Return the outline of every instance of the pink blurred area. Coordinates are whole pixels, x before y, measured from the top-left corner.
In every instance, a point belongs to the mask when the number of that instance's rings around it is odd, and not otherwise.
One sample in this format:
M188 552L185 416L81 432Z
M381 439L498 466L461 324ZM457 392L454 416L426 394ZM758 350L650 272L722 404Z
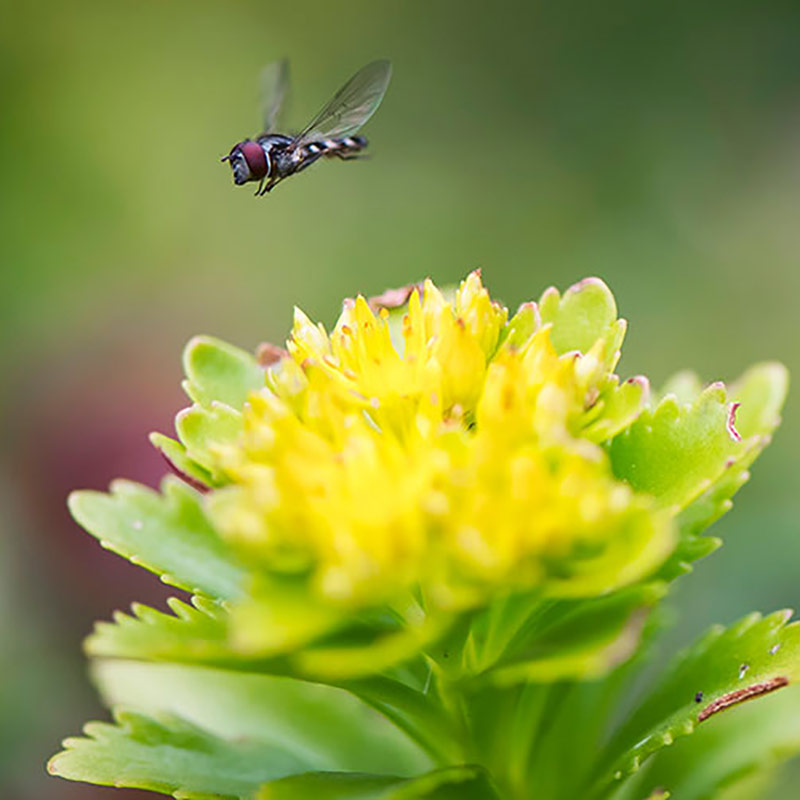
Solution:
M12 433L12 451L17 454L13 477L21 505L29 516L25 521L45 584L61 603L60 620L85 630L93 618L129 604L134 599L158 603L171 593L152 575L104 549L72 520L65 504L69 493L76 489L107 490L111 480L120 476L155 487L168 470L162 456L150 446L146 436L153 430L172 432L174 411L186 404L179 388L179 368L173 353L168 360L151 351L154 343L139 339L127 342L117 340L62 358L44 361L25 380L15 399L22 407L9 413L20 424Z
M115 609L127 609L133 600L162 607L167 596L181 593L162 584L157 577L106 550L72 520L65 504L68 493L76 488L107 489L109 482L120 475L156 487L167 470L162 457L150 446L146 436L151 430L172 431L172 414L185 403L179 388L178 366L172 352L165 356L146 337L111 335L104 340L76 348L68 346L34 361L34 368L16 376L14 397L10 398L3 418L14 425L4 433L12 455L7 466L16 517L9 529L15 571L9 593L9 617L19 614L20 623L30 625L32 609L38 627L12 631L9 663L21 707L31 710L29 740L39 748L49 742L49 752L30 750L20 744L18 768L11 764L3 800L100 800L113 797L151 798L153 793L74 784L48 778L40 764L58 749L58 736L77 733L84 719L109 719L88 682L86 665L80 644L96 619L107 619Z

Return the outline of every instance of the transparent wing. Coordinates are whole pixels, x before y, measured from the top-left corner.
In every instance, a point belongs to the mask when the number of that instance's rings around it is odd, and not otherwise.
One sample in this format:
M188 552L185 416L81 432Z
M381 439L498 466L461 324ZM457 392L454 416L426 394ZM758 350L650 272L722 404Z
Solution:
M263 133L275 132L281 110L285 107L285 103L289 90L289 64L287 59L282 59L266 65L261 72L260 79L260 90L262 117Z
M307 142L321 139L342 137L352 135L361 128L378 108L389 84L392 72L391 63L387 60L378 60L367 65L354 75L334 96L295 139L293 144L297 145Z

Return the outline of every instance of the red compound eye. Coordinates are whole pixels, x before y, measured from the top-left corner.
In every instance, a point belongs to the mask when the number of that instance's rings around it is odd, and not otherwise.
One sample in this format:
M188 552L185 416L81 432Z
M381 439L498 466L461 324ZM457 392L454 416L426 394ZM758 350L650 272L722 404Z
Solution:
M262 147L257 142L251 141L245 141L237 146L244 157L251 173L252 179L259 180L267 175L268 167L266 156Z

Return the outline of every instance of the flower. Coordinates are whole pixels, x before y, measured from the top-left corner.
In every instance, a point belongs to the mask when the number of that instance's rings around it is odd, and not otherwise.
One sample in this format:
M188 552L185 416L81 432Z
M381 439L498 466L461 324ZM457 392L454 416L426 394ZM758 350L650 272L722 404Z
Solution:
M525 303L510 321L505 307L490 298L477 270L464 279L451 301L430 281L408 290L404 309L372 308L363 296L347 302L331 333L297 310L285 356L269 368L266 387L251 394L243 412L243 435L215 449L216 467L228 483L210 495L207 507L214 523L263 575L300 577L319 601L349 607L375 607L419 591L430 607L448 610L473 607L502 592L537 590L548 596L578 597L604 593L639 579L664 560L676 542L671 517L615 475L604 441L636 417L647 397L647 382L640 378L620 384L613 372L625 328L606 285L594 278L580 283L563 296L550 289L539 304Z

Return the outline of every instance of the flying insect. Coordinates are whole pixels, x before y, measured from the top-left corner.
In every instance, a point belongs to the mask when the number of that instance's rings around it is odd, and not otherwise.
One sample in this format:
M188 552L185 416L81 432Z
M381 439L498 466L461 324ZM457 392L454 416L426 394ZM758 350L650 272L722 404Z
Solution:
M285 59L266 66L262 74L263 120L264 132L253 139L246 139L234 145L228 154L220 160L229 162L236 185L258 182L255 196L262 196L270 191L281 181L305 169L322 158L356 159L367 146L367 139L356 134L378 108L388 87L392 71L391 63L386 60L377 60L366 65L348 80L298 135L289 135L277 132L281 109L288 93L289 79L288 63Z

